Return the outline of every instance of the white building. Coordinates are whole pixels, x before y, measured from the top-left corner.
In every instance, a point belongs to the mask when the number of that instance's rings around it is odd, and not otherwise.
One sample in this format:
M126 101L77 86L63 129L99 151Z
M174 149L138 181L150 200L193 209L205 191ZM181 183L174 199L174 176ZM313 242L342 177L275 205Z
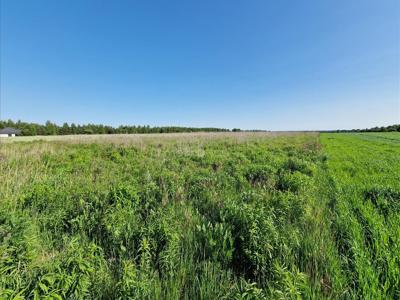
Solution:
M19 130L12 128L9 127L7 128L0 129L0 137L15 137L15 136L20 134L20 130Z

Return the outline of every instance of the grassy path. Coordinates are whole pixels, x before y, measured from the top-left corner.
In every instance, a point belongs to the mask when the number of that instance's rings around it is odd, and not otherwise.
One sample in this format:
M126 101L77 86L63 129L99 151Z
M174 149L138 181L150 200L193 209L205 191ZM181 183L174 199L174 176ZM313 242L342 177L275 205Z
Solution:
M320 139L327 157L327 173L322 176L325 180L329 180L325 197L329 199L329 205L330 215L327 219L338 256L340 268L346 279L346 283L341 290L349 297L368 299L395 299L400 297L400 147L400 134L390 134L390 138L384 134L323 134Z

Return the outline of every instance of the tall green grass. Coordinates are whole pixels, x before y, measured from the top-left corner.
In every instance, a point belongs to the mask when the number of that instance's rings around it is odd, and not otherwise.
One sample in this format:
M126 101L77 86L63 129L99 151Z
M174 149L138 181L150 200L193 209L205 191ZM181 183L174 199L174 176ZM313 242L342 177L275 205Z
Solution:
M399 297L399 200L399 150L393 141L399 136L393 135L388 139L384 134L372 136L339 134L325 135L299 135L235 140L229 138L184 140L118 145L103 143L76 144L64 142L35 142L2 144L0 151L0 289L0 298L13 299L215 299L392 298Z

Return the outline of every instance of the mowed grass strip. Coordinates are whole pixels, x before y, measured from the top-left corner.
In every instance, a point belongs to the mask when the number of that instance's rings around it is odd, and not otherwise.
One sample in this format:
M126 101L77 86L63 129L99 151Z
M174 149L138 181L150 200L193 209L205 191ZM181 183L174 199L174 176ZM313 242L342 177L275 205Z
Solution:
M340 258L342 269L346 274L347 280L347 289L352 297L367 299L395 299L400 297L400 144L400 133L365 133L361 134L323 134L320 139L327 154L327 167L334 193L331 198L330 205L332 220L332 232Z

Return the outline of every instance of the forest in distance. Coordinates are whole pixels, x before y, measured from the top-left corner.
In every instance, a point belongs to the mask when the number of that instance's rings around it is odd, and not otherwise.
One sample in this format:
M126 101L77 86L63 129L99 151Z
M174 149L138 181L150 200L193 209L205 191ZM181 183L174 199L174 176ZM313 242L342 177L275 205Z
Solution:
M21 135L25 136L46 135L64 135L87 134L120 134L155 133L168 133L191 132L223 132L230 131L229 129L214 128L208 127L203 128L189 127L172 126L152 127L148 125L122 126L115 127L101 124L85 124L83 125L71 123L64 123L60 126L50 121L48 121L44 124L31 123L27 122L7 120L8 121L0 121L0 129L3 128L9 127L21 130ZM232 131L239 131L239 129L233 129Z
M45 124L8 120L0 120L0 129L9 127L17 129L21 131L20 135L24 136L49 135L64 135L87 134L123 134L158 133L169 133L192 132L235 132L244 131L257 132L268 131L266 130L257 129L251 130L242 130L238 128L231 129L210 127L192 127L170 126L158 126L152 127L148 125L121 125L116 127L100 124L83 124L83 125L65 122L63 125L58 125L53 122L47 120ZM360 129L346 129L324 130L324 132L392 132L396 131L400 132L400 124L394 124L394 125Z

